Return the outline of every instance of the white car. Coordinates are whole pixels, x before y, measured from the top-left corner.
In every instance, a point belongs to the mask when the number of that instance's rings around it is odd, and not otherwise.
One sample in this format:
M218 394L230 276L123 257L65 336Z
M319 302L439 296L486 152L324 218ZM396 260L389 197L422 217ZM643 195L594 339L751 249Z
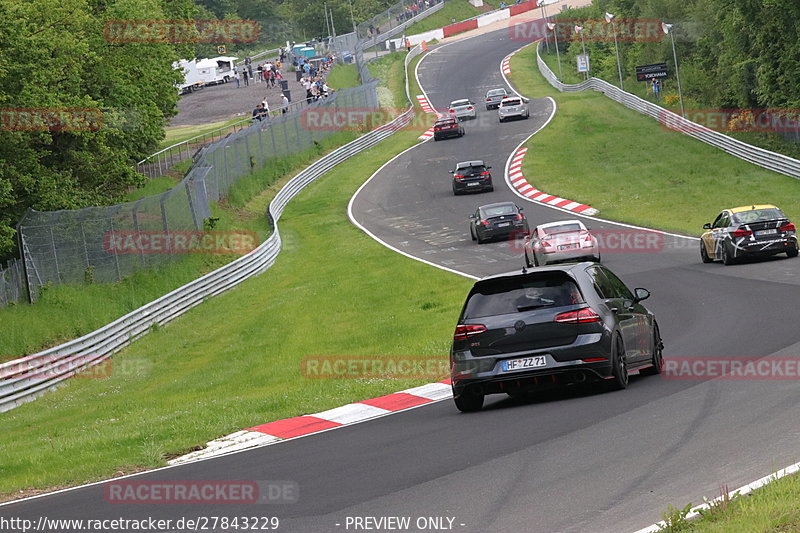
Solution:
M528 100L518 96L510 96L502 99L498 109L499 121L503 122L508 119L513 118L521 118L525 119L529 118Z
M476 117L476 113L475 104L471 101L467 99L459 99L451 102L448 110L450 115L462 120L469 118L474 120Z
M526 238L524 244L525 265L529 267L534 266L542 266L556 262L586 260L600 262L601 257L597 238L592 234L580 220L563 220L537 226Z

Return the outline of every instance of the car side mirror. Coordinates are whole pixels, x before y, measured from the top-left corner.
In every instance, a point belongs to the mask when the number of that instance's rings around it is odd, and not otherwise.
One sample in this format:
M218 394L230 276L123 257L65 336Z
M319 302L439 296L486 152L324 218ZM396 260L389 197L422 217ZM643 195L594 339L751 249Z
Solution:
M454 171L449 171L450 174L454 174Z
M471 220L475 220L477 218L475 214L470 214L468 218Z
M519 211L523 211L525 209L522 207L517 206L517 207Z
M703 229L712 229L712 228L710 223L707 223L703 225Z
M645 300L650 297L650 293L647 289L643 288L636 288L634 291L635 297L634 302L637 302Z
M523 98L523 102L527 104L528 102L529 104L529 99L525 98Z
M490 166L484 167L488 170L492 168L491 166Z

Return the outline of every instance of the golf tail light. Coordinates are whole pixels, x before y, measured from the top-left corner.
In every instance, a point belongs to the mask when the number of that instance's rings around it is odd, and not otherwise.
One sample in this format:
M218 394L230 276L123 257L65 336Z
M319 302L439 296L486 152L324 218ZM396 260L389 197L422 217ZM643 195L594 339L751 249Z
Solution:
M477 324L473 325L472 324L468 325L457 325L454 334L453 341L466 340L471 337L484 332L488 329L483 325Z
M599 315L590 308L581 309L558 314L554 319L555 322L573 324L597 322L601 320Z
M521 213L518 213L515 218L515 219L519 221L519 220L523 220L523 217Z
M489 224L489 222L485 220L481 220L480 223L480 224L484 226L488 226Z

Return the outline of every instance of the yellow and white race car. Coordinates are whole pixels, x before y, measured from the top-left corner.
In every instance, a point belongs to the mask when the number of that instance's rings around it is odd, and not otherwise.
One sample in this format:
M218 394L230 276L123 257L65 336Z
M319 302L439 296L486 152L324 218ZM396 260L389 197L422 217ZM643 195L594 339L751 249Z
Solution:
M765 204L739 207L723 210L712 223L707 223L703 227L706 231L702 234L700 250L702 260L705 264L719 259L726 265L747 257L764 257L785 252L789 258L797 257L798 253L797 233L794 225L782 211L774 205Z

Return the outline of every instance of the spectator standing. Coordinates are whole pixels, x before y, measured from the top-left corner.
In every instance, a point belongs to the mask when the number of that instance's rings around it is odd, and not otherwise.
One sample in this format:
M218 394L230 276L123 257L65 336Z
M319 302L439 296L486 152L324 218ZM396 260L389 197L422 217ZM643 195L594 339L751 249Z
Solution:
M282 100L282 114L286 114L288 109L289 103L288 97L284 94L283 93Z
M263 75L263 65L258 65L257 69L257 73L258 75L256 79L256 82L260 82L264 80Z
M247 69L243 69L242 72L242 78L246 87L249 86L249 78Z
M236 87L239 88L240 86L240 75L238 71L234 69L234 78L236 82Z
M260 121L262 117L262 104L260 103L253 109L252 114L252 120L253 122Z

